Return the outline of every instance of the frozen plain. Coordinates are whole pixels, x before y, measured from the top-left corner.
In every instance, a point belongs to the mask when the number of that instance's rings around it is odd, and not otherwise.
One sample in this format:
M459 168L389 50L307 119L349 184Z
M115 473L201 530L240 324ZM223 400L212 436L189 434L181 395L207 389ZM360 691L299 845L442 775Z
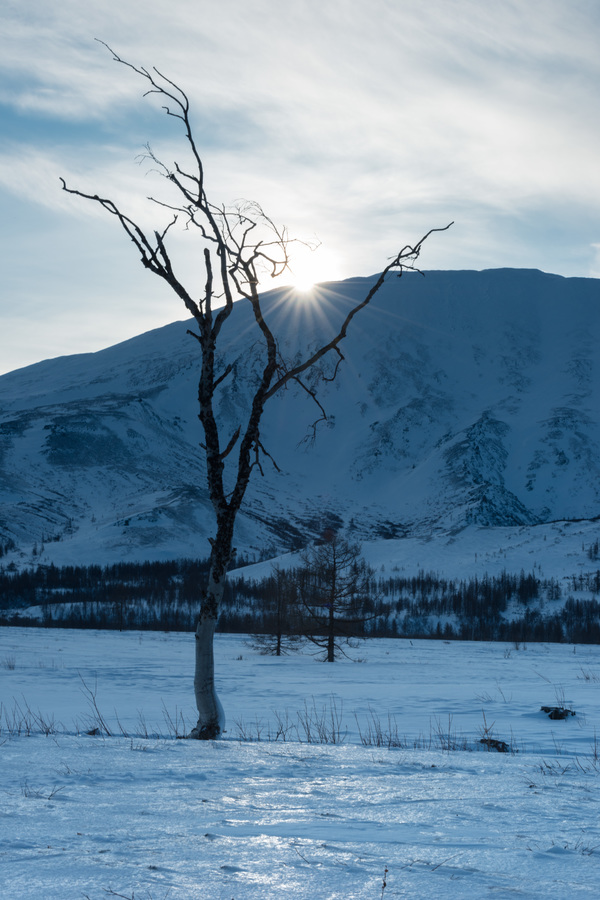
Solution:
M277 659L260 655L240 636L217 636L217 679L228 718L226 738L209 744L175 740L167 719L192 724L193 635L4 628L0 630L0 700L3 708L0 741L0 897L53 900L98 899L116 894L137 900L305 898L359 900L402 898L598 898L600 892L600 749L595 741L600 717L600 646L536 644L516 648L505 644L394 640L368 640L352 651L356 661L321 664L306 652ZM323 710L344 741L340 744L307 743L302 721L319 722ZM377 723L400 739L401 748L364 747L359 738ZM479 742L484 729L512 746L512 753L486 752ZM578 715L551 722L540 705L569 705ZM114 737L85 735L97 721L91 694ZM267 742L280 723L288 726L287 741ZM37 714L53 733L41 734Z

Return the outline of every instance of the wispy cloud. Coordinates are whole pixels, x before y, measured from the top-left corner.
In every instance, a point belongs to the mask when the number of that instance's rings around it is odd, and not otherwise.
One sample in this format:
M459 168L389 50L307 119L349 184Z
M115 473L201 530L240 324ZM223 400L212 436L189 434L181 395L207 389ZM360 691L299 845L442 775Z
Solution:
M477 0L370 0L300 0L283 6L273 0L220 0L220 4L183 0L169 3L101 0L88 6L74 0L42 6L33 0L21 0L4 11L0 37L0 96L7 126L0 141L0 184L7 216L21 201L33 211L40 205L53 222L43 240L47 254L59 222L61 235L73 228L74 242L81 242L82 218L97 215L55 189L59 173L81 187L113 196L144 221L150 221L144 197L158 189L156 180L133 161L148 139L168 163L183 153L175 122L160 115L134 73L116 65L95 37L101 38L136 65L155 66L184 87L191 99L213 197L226 202L243 196L258 199L271 215L301 237L319 235L339 276L373 273L400 244L455 218L456 227L426 249L425 267L533 266L566 274L597 275L596 243L600 237L600 121L596 113L600 65L600 10L585 1L533 0L483 4ZM66 296L74 288L71 279L60 287Z

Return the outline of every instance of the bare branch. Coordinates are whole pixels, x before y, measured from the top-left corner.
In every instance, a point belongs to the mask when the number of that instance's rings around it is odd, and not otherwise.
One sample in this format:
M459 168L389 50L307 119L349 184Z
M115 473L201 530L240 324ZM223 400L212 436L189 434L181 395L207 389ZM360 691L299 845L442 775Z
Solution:
M312 437L306 436L300 441L300 444L305 443L313 444L316 440L317 433L317 429L320 423L328 420L328 417L325 408L319 400L315 389L311 389L303 382L299 376L295 376L293 380L307 393L319 409L321 414L319 418L314 421L309 428L309 432L312 432ZM339 359L336 367L336 372L340 361Z
M225 459L233 449L239 438L241 429L241 426L238 427L228 443L224 451L220 453L221 460Z
M201 342L201 336L191 330L192 329L188 329L187 328L186 333L187 334L194 338L198 341Z
M392 260L385 268L364 299L350 310L336 335L301 363L289 370L275 382L268 392L267 399L273 396L288 382L303 372L311 368L324 356L332 350L337 349L337 345L345 338L349 326L353 318L370 303L383 284L388 274L395 269L400 270L396 273L400 276L404 270L415 269L414 263L418 257L423 244L431 234L448 230L454 222L450 222L447 226L431 229L414 246L406 245Z
M280 473L281 470L273 456L266 450L262 442L258 441L257 443L257 447L263 454L266 457L270 460L276 471Z
M233 370L233 364L228 364L226 368L222 374L215 379L214 384L215 389Z
M61 176L62 189L66 192L99 203L105 210L118 219L123 229L140 252L142 264L155 274L164 279L175 292L184 302L189 312L197 319L201 314L200 308L176 277L173 272L159 232L155 232L157 247L153 247L144 233L135 222L123 213L119 209L113 201L70 188L66 184L65 180ZM165 235L171 226L169 225L162 234ZM162 263L159 258L159 251L163 259Z

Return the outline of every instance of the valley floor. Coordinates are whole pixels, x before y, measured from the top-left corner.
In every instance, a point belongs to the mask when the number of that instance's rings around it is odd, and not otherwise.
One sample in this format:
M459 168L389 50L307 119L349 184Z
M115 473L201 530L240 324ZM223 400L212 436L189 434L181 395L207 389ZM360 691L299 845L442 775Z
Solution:
M185 634L92 632L6 628L0 631L0 792L0 893L5 897L68 900L114 896L178 900L264 900L279 897L355 900L434 897L596 898L600 893L600 749L596 740L600 710L600 647L540 644L514 645L373 639L354 649L355 661L320 664L306 653L279 659L262 656L238 636L217 636L217 678L229 721L224 740L205 744L175 740L175 734L194 723L191 694L193 637ZM569 707L577 714L555 722L540 710L541 705ZM479 739L490 736L508 743L509 753L487 752ZM95 727L105 734L87 735Z

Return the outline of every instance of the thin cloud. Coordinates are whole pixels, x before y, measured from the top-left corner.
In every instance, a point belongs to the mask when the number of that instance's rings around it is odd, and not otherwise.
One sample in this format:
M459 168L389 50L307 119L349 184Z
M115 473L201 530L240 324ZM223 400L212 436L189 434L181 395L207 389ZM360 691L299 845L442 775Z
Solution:
M0 138L0 187L7 216L21 202L50 216L44 250L52 244L52 232L73 230L74 246L82 242L82 221L100 220L102 211L59 191L59 174L75 187L113 197L146 226L157 212L144 199L166 187L134 161L147 139L164 162L185 161L185 148L175 120L166 118L153 97L142 98L146 84L131 71L114 63L97 36L137 66L155 66L182 86L190 97L211 196L227 203L242 197L259 200L270 215L301 239L319 236L342 276L372 274L402 244L455 218L455 228L425 248L426 267L480 268L498 265L531 266L566 274L598 274L596 246L600 237L600 121L595 113L600 72L600 11L582 0L567 5L556 0L508 0L491 6L475 0L373 0L367 5L361 0L301 0L283 7L272 0L222 0L218 5L179 0L169 6L149 0L141 13L135 0L100 0L88 7L75 0L42 6L33 0L22 0L4 12L0 38L0 96L8 123L32 124ZM64 295L85 289L85 277L76 287L70 279L59 287ZM108 221L94 237L117 226Z

